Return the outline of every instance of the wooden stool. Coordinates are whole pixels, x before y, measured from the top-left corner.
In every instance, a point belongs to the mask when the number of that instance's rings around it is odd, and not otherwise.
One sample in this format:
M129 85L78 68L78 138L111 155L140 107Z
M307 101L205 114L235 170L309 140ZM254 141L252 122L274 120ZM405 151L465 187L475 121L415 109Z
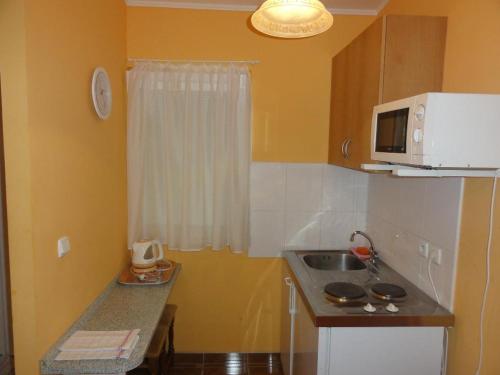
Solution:
M167 304L165 307L146 354L144 362L137 369L146 369L153 375L166 374L173 361L173 357L175 352L174 343L174 331L175 313L177 309L176 305Z

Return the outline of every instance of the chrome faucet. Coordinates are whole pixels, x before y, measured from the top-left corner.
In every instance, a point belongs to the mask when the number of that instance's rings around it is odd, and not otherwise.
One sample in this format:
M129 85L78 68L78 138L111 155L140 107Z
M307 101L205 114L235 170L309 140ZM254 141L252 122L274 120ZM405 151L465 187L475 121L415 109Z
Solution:
M370 258L369 260L370 264L376 267L376 259L378 258L378 254L375 249L372 239L365 233L362 231L356 230L351 234L350 241L353 242L356 235L360 235L362 236L369 242L370 246L369 250L370 252Z

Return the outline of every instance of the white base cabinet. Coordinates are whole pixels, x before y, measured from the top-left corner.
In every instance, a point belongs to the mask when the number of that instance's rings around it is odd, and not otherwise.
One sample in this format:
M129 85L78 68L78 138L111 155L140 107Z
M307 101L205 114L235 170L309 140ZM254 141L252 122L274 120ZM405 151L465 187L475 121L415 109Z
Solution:
M285 274L287 286L283 288L283 297L286 303L282 316L282 344L281 355L282 365L285 375L409 375L442 375L445 327L315 327L304 303L289 276Z
M324 345L329 347L325 352L326 358L318 357L318 361L324 363L323 369L319 365L317 374L330 375L360 375L364 374L377 375L438 375L442 374L443 342L444 327L361 327L357 328L319 328L330 333L325 335L325 341L317 343L320 347Z

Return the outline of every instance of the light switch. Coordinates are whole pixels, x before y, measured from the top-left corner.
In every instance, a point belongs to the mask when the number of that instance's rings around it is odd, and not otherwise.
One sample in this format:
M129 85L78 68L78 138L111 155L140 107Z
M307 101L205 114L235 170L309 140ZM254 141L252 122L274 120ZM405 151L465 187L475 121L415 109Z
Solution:
M442 249L438 248L432 250L432 256L431 254L432 260L432 262L437 265L441 265L442 261Z
M71 249L71 247L69 237L65 236L58 239L58 244L57 248L58 252L58 257L60 258L67 254Z

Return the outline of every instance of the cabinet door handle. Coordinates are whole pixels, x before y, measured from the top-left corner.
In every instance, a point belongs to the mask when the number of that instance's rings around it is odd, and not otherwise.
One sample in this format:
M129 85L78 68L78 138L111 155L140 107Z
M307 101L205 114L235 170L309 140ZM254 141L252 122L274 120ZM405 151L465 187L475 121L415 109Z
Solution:
M341 152L343 157L346 158L346 153L345 146L348 140L346 137L342 143L341 148Z
M295 314L296 312L295 287L293 281L290 277L285 277L284 280L285 284L289 287L289 314Z
M345 145L345 156L344 154L345 159L349 159L350 157L350 151L349 153L350 146L352 142L352 139L347 139Z

